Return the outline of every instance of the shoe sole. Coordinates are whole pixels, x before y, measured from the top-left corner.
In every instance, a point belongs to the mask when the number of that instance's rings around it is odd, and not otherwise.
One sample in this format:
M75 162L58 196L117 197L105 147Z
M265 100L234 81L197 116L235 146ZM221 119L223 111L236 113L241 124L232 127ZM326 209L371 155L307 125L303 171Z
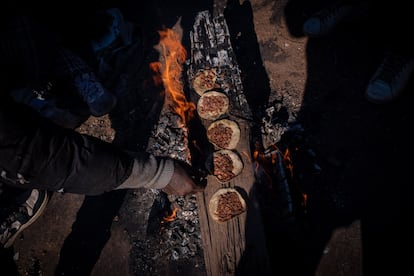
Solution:
M45 196L46 199L43 201L38 210L29 220L28 222L23 225L22 226L14 235L10 237L8 241L5 243L3 247L6 248L7 248L11 247L14 243L15 239L20 235L20 233L36 221L39 216L44 212L46 206L49 201L49 195L47 192Z

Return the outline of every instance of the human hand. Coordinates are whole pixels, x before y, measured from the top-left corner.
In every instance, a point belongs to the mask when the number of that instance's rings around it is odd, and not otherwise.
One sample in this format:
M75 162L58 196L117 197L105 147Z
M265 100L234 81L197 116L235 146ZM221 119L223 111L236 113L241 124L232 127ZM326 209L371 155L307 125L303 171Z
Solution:
M172 177L170 181L167 186L162 189L163 192L174 195L181 196L192 194L203 191L204 187L197 185L191 176L187 172L182 165L175 161L174 168L174 172Z

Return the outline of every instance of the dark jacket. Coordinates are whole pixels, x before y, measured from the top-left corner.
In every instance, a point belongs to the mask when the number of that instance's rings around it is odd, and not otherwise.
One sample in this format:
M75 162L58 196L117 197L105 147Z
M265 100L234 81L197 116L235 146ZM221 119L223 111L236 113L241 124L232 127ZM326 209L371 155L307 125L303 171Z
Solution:
M90 136L80 134L70 129L66 129L53 124L49 121L41 118L38 114L26 106L16 103L7 96L0 96L0 182L18 187L39 188L55 191L61 190L72 193L95 195L112 190L126 180L131 173L134 159L113 145Z

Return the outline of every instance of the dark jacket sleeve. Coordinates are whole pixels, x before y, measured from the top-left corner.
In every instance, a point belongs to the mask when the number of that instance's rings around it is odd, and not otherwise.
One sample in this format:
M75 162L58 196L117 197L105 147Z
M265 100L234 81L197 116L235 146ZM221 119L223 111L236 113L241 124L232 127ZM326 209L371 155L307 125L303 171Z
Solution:
M127 179L131 173L134 159L126 153L112 144L100 140L94 137L81 134L73 130L62 128L42 118L36 113L25 106L17 104L5 96L0 96L0 181L16 186L27 188L37 188L55 191L62 190L68 192L89 195L96 195L114 189Z

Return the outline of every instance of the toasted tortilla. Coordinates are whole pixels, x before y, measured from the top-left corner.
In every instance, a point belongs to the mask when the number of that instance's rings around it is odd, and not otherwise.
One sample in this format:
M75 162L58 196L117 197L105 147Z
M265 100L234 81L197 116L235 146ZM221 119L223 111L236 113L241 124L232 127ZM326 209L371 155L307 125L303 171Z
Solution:
M219 182L224 183L228 182L237 176L242 172L244 165L242 160L240 156L235 152L231 150L221 149L213 153L213 174Z
M207 120L215 120L227 112L229 107L229 100L226 94L220 92L214 91L210 91L204 93L200 98L197 103L197 111L200 117Z
M199 71L198 72L195 76L192 83L193 88L195 92L201 96L202 95L207 91L214 89L216 86L217 75L216 68L211 68L209 69L203 69Z
M227 119L220 119L210 124L207 130L207 137L210 142L219 148L224 149L235 149L237 145L240 140L240 130L239 126L235 121Z
M211 198L209 204L209 212L212 218L216 221L220 223L225 222L245 212L247 208L245 200L243 198L237 190L233 188L222 188L217 191ZM225 214L220 214L220 210L228 212ZM222 204L222 206L219 205Z

